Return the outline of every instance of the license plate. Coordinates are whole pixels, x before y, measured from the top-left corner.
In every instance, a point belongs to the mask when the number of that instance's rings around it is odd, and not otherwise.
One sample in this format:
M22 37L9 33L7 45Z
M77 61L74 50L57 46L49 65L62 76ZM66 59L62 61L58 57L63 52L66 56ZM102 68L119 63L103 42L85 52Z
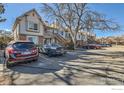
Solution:
M22 56L23 55L31 54L31 52L22 52Z

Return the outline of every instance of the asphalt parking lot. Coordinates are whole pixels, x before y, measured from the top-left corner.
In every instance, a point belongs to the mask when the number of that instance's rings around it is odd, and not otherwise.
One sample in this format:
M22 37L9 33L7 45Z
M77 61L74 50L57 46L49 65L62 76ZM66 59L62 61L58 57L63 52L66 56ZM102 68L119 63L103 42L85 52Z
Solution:
M124 85L124 46L117 46L119 47L115 47L98 50L77 50L68 52L66 55L53 57L47 57L46 55L40 54L39 59L37 62L33 62L25 64L20 64L13 67L9 69L4 69L4 73L3 70L3 66L2 62L3 58L1 53L0 69L0 73L1 73L6 76L10 77L12 86L13 85Z

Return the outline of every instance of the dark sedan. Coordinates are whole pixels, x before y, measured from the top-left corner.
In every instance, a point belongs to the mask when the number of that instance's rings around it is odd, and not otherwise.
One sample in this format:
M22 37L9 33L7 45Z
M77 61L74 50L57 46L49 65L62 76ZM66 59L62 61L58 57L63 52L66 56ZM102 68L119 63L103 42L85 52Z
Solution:
M48 55L49 57L57 55L62 55L66 53L65 49L63 49L65 48L58 44L47 44L43 45L40 49L40 53L41 52Z

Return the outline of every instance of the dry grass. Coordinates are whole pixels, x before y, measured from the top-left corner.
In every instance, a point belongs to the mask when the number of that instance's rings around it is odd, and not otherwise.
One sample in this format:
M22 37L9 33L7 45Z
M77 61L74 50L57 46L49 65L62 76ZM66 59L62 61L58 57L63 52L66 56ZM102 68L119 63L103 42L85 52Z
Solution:
M110 51L124 51L124 46L118 45L116 46L115 44L115 46L107 48L104 48Z

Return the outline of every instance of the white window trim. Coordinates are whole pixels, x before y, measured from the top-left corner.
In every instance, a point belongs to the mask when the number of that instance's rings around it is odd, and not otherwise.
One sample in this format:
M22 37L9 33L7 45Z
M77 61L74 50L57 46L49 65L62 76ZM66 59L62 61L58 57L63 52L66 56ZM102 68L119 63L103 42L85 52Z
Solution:
M32 21L28 21L28 26L27 30L30 30L36 32L34 31L38 32L39 28L39 27L38 23L36 23ZM29 29L30 22L34 23L32 24L37 24L37 30L31 29Z

